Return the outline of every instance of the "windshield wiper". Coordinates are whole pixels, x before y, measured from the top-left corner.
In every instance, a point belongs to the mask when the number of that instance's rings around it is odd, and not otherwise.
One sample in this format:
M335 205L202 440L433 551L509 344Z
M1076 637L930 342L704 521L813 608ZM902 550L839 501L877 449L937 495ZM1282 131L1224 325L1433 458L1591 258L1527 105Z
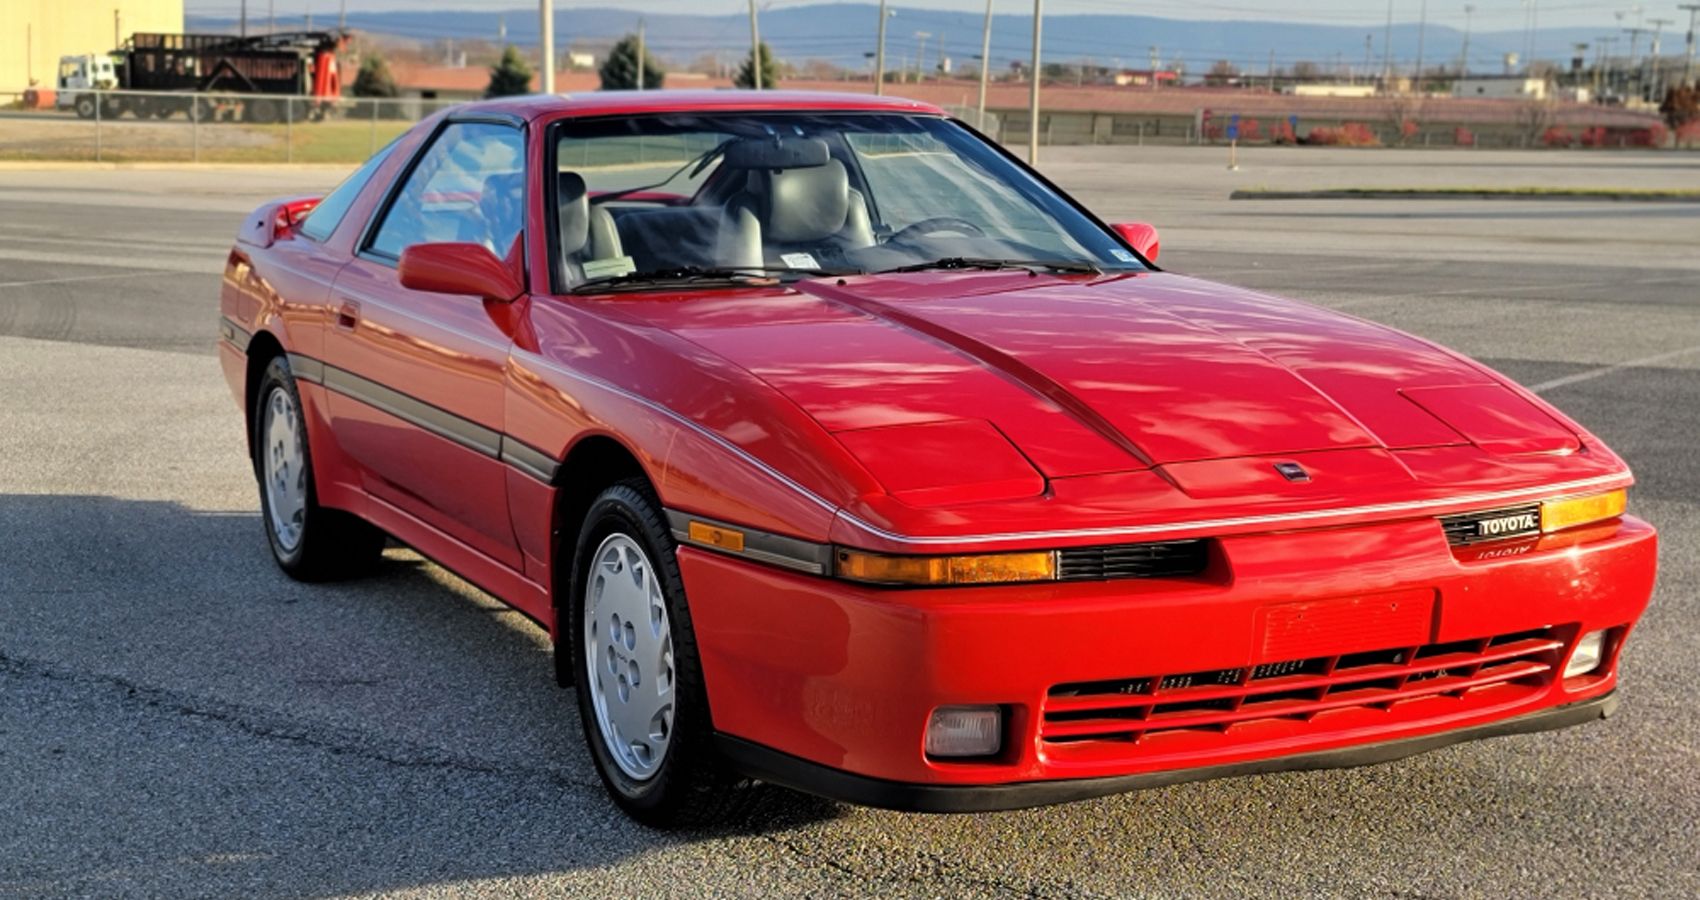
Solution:
M1093 263L1074 260L1031 260L965 257L947 257L935 260L909 264L879 271L873 274L901 273L943 269L983 269L987 270L1022 269L1032 272L1045 271L1086 274L1101 274L1102 270Z
M829 277L860 273L787 266L751 265L747 266L683 266L595 278L580 283L572 288L573 293L589 293L601 290L618 290L623 288L675 284L701 284L706 283L743 284L782 280L777 277L789 274L807 277Z

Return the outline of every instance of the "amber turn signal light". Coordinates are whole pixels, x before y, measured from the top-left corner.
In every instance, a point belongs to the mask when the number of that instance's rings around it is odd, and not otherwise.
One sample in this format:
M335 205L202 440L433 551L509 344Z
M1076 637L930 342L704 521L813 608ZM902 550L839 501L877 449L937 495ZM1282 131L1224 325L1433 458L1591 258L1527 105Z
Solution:
M835 573L841 578L874 584L897 585L966 585L1050 581L1057 577L1056 553L1047 551L957 556L896 556L841 549L836 554Z
M1541 504L1540 521L1542 532L1549 533L1618 517L1626 510L1626 490L1619 489L1604 493L1546 501Z

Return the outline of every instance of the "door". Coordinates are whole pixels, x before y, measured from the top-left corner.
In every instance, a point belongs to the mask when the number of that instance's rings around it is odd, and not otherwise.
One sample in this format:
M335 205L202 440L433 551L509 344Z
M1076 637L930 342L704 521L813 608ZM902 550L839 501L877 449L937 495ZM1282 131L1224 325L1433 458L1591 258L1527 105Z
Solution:
M361 467L364 488L375 501L394 507L515 571L522 566L509 518L503 465L499 461L504 405L504 376L511 342L479 298L413 291L400 286L396 266L403 249L414 244L449 241L481 241L501 256L523 252L524 188L524 132L514 125L485 121L450 122L432 138L358 247L355 259L339 274L331 293L332 319L325 346L332 427L343 449Z

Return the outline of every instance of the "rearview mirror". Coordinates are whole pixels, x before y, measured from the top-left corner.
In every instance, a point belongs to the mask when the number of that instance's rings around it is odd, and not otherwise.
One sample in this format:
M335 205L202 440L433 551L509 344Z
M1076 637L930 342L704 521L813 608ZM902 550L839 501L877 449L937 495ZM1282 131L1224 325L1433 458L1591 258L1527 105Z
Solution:
M412 245L404 249L399 260L398 273L401 286L413 290L449 294L476 296L485 299L507 302L517 299L524 289L519 275L485 246L477 243L443 242Z
M1154 263L1157 259L1160 251L1160 243L1157 229L1152 225L1144 223L1119 223L1112 226L1114 231L1146 259Z

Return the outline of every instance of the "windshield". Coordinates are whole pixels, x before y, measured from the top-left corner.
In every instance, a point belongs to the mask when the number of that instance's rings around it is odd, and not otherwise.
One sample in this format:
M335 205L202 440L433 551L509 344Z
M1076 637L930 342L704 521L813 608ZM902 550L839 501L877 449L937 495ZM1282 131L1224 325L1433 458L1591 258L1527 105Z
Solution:
M724 113L659 115L562 122L556 133L555 233L559 242L559 279L566 289L734 275L779 279L921 268L1015 265L1071 271L1127 271L1145 268L1117 238L977 136L946 118L895 114Z

